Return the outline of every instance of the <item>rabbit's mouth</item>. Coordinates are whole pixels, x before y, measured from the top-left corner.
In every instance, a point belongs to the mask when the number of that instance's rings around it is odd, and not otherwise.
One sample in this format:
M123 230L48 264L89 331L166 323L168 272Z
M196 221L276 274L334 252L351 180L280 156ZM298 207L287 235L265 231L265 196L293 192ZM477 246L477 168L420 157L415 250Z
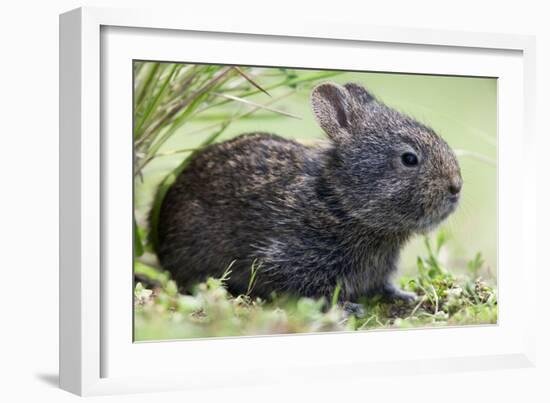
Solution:
M433 230L449 217L457 208L459 204L460 197L457 193L457 195L451 195L447 197L439 204L438 208L432 211L431 213L424 216L418 220L418 232L424 234L429 232Z
M448 196L448 197L449 202L456 206L454 208L457 206L460 199L460 195L458 194L454 194L456 195L452 195Z
M445 200L442 204L441 211L440 222L444 221L449 216L457 209L459 203L460 197L458 194L456 195L451 195L447 196Z

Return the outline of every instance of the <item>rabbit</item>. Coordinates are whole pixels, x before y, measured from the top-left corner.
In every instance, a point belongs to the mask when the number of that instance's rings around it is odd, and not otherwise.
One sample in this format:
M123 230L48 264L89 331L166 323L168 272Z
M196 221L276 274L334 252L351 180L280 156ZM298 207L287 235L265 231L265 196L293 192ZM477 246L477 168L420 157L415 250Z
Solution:
M379 295L390 300L414 301L416 295L393 286L391 279L396 270L400 251L412 236L429 232L448 217L458 207L463 180L456 156L448 144L429 127L385 105L363 87L353 82L343 85L328 82L317 85L312 91L311 102L315 119L330 139L326 144L309 146L268 133L250 133L205 148L197 153L166 194L160 209L158 225L158 256L161 264L184 289L210 276L220 276L231 266L227 287L233 295L248 293L263 298L283 294L330 300L339 284L338 301L352 311L360 309L359 298ZM250 290L252 266L256 271L254 284Z

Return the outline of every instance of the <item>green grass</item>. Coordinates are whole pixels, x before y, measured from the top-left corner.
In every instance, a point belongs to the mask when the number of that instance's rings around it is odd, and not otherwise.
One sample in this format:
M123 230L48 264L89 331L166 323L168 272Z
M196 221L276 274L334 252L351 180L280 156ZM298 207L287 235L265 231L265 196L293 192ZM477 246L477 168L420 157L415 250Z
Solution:
M185 295L178 292L178 287L166 272L159 271L142 263L136 263L136 272L155 286L146 289L140 282L135 287L135 341L302 333L337 331L365 331L375 329L396 329L461 325L495 324L497 320L497 294L494 288L482 280L479 274L485 267L479 254L469 262L470 271L457 277L440 258L445 246L445 236L440 232L435 239L425 238L426 255L417 258L418 273L414 276L400 278L400 287L416 293L420 297L413 303L396 302L392 303L384 302L377 298L361 300L365 310L364 318L347 317L341 307L336 304L338 289L336 289L329 308L325 299L296 298L281 296L269 301L251 297L250 293L236 296L229 294L224 285L230 277L230 267L221 279L211 278L195 287L192 294ZM251 285L256 280L257 270L251 269Z

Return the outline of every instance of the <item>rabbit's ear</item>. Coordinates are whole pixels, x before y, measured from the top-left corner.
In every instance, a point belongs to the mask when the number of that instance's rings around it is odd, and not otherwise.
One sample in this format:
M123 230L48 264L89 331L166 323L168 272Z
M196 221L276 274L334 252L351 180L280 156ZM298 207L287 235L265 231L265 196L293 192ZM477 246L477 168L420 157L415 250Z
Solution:
M355 102L361 106L365 106L371 102L375 101L375 97L371 94L365 88L360 85L353 83L349 83L344 85L345 88L354 99Z
M353 106L352 102L351 95L345 87L332 83L324 83L317 86L313 89L311 99L313 111L318 122L321 127L333 141L341 141L351 137L351 114Z

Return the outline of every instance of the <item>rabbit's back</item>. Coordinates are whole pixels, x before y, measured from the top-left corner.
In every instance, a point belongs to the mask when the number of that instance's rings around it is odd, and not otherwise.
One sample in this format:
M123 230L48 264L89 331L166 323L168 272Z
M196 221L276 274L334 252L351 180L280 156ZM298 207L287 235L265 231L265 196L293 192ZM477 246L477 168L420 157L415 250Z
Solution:
M274 135L257 133L239 136L235 139L208 147L196 155L168 192L161 208L158 226L159 244L158 253L162 266L170 271L180 286L192 285L208 276L220 276L228 266L232 263L231 286L235 292L244 292L250 276L250 268L255 259L262 258L262 250L276 238L284 237L283 233L295 232L303 226L302 211L307 208L308 195L304 194L304 183L314 180L318 173L319 165L318 151L295 142Z

